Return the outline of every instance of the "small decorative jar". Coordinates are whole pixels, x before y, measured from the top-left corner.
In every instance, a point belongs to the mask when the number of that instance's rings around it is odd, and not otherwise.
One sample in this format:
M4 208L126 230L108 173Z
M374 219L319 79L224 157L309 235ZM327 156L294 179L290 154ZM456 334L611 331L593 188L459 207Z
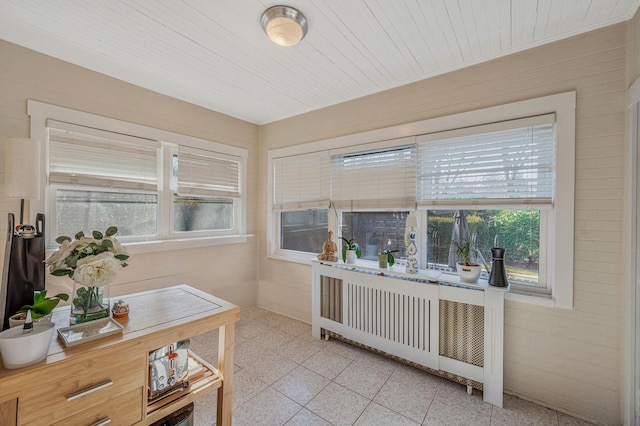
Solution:
M128 315L130 311L129 305L122 300L118 300L118 302L114 303L112 310L113 317L118 318L122 318L128 316Z

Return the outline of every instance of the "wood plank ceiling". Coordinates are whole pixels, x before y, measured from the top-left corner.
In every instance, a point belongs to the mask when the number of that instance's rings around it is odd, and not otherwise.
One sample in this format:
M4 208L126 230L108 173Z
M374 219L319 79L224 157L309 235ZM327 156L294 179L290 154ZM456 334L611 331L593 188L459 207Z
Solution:
M419 80L629 19L637 10L640 0L291 0L287 4L300 10L310 23L307 37L295 47L278 47L266 37L260 25L261 14L266 8L279 3L265 0L0 0L0 38L130 83L257 124L267 123Z

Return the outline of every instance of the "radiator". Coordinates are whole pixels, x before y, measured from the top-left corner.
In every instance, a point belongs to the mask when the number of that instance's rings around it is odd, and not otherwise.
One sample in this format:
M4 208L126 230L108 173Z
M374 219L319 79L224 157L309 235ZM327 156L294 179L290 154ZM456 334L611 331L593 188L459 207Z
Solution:
M476 305L445 300L439 300L440 311L439 330L440 335L439 342L439 355L480 367L484 366L484 307Z
M481 389L487 394L487 378L492 384L490 403L502 406L502 338L503 292L498 293L497 306L493 302L487 307L485 301L486 293L494 294L490 289L455 286L444 286L414 279L409 280L398 277L381 276L366 270L361 271L319 264L314 266L314 290L313 335L318 337L331 335L387 355L474 388ZM499 382L499 389L493 386L493 382Z
M409 296L390 291L375 289L349 283L347 287L347 310L346 326L350 328L394 342L412 348L424 351L430 350L429 341L429 313L431 309L431 300L413 296ZM337 300L337 303L341 304L341 300Z

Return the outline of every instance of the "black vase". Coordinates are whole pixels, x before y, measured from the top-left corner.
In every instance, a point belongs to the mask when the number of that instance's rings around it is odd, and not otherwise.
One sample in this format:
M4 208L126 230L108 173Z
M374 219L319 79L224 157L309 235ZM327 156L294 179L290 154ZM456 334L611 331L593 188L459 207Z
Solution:
M508 287L508 281L505 269L504 261L505 248L497 248L495 247L491 249L492 255L492 265L488 282L490 285L498 287Z

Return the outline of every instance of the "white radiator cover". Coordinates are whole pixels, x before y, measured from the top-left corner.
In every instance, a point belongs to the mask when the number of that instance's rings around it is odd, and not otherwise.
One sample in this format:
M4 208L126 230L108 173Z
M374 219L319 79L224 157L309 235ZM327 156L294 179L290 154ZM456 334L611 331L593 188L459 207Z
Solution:
M319 339L323 329L337 334L345 338L436 371L450 373L482 384L484 401L502 407L503 377L504 289L480 285L453 285L429 282L428 278L394 272L390 277L387 271L363 267L349 267L340 263L326 263L314 261L312 269L312 334Z

